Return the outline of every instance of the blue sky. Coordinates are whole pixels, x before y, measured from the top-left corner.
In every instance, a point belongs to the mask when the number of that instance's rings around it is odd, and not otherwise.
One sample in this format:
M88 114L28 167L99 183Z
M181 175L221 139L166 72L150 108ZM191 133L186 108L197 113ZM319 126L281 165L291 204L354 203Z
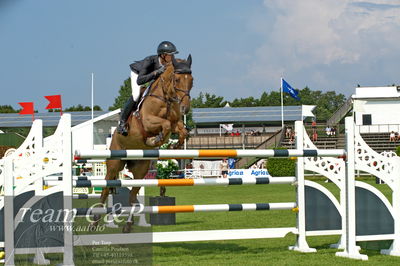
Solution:
M250 96L259 97L263 91L278 90L281 74L295 88L309 87L315 90L334 90L347 96L353 93L355 85L370 86L400 84L400 0L372 0L368 1L348 0L276 0L230 1L226 0L210 1L178 0L160 1L108 0L0 0L0 89L2 93L0 105L10 105L19 109L18 102L35 101L35 108L42 113L47 103L43 95L62 94L64 107L80 104L91 106L91 72L95 73L95 103L106 109L113 104L120 86L129 75L129 64L154 53L159 42L166 40L174 42L181 53L177 56L185 59L191 52L193 59L193 75L195 79L192 96L196 96L201 92L213 93L228 100Z

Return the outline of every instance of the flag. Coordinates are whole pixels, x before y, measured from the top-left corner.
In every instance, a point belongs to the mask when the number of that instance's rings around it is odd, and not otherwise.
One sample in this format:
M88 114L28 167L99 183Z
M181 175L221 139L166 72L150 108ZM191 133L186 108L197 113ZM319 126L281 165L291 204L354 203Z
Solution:
M31 114L32 116L32 122L34 119L34 102L19 102L19 104L22 108L22 110L18 113L21 115L27 115Z
M221 127L230 132L231 131L233 130L233 124L220 124Z
M60 109L60 113L62 116L62 106L61 95L52 95L48 96L44 96L49 102L49 103L45 109Z
M298 95L298 91L297 91L292 87L282 78L281 79L281 87L284 93L285 92L289 93L289 95L293 98L297 100L300 100L300 97Z
M22 109L19 113L20 115L33 114L34 114L34 103L32 102L19 102L19 104L22 108Z
M44 109L61 109L62 107L61 99L61 95L52 95L50 96L44 96L49 102L48 106Z

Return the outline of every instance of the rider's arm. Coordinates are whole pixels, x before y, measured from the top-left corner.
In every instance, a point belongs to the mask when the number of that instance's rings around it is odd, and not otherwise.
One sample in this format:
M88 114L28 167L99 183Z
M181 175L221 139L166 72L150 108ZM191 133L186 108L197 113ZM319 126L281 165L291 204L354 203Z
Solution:
M155 72L156 68L156 62L150 58L146 58L143 62L143 64L138 74L137 83L139 85L141 85L150 81L156 78L157 76Z

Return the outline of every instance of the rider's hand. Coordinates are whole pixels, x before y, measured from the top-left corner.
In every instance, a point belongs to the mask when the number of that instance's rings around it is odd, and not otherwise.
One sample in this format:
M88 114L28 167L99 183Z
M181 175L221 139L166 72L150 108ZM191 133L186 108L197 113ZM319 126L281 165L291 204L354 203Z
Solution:
M165 70L165 66L163 64L160 68L154 71L154 75L157 76L161 75Z

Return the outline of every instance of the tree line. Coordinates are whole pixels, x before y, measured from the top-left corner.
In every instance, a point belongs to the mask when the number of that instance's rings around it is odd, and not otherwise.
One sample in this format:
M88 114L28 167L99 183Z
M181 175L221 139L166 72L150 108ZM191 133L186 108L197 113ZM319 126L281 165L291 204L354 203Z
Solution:
M300 100L296 100L286 93L283 96L285 106L298 105L316 105L314 112L318 120L324 121L330 118L330 117L341 105L345 103L346 99L345 95L331 91L323 92L320 90L312 90L308 87L303 88L305 89L297 90ZM263 92L259 98L251 97L235 99L229 102L230 107L247 107L270 106L281 106L281 94L279 89L275 91ZM213 108L224 107L228 102L223 96L218 96L214 94L200 92L198 96L191 99L191 108ZM108 108L111 111L122 107L131 94L131 85L130 78L123 81L125 82L120 87L119 94L115 99L114 104Z
M285 106L302 105L316 105L314 112L318 120L324 121L330 118L333 113L346 101L346 97L340 93L338 94L334 91L323 92L319 90L314 91L307 87L298 91L299 93L300 100L296 100L284 92L283 99ZM251 97L235 99L228 104L232 107L250 107L273 106L281 106L281 95L280 91L272 91L270 92L263 92L260 98ZM200 93L199 95L191 100L191 108L214 108L223 107L229 102L221 96L217 96L213 94L205 93L206 94Z

